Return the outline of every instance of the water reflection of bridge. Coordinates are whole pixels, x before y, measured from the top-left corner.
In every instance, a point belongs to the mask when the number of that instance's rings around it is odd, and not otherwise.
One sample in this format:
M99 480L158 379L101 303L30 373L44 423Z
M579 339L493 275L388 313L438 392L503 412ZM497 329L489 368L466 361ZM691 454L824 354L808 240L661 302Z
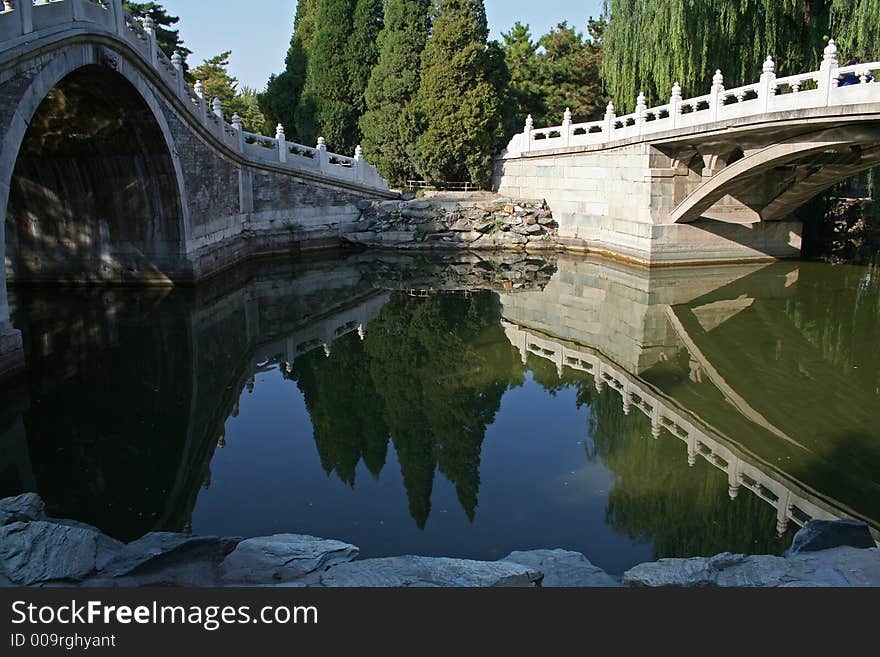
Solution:
M745 488L777 510L777 530L782 534L791 524L800 525L813 518L857 517L878 528L880 489L875 477L877 453L872 428L878 406L877 391L870 378L871 361L842 363L839 343L823 350L814 335L864 334L877 324L870 315L871 301L854 299L860 270L793 263L647 271L599 260L562 258L558 261L559 273L542 292L501 296L505 331L525 363L531 355L553 363L562 381L566 371L585 373L593 378L597 391L610 387L621 395L624 414L636 408L651 421L651 432L656 439L666 430L685 444L690 466L700 457L726 474L731 500ZM860 325L852 318L855 306L867 309ZM825 298L833 298L838 307L829 312Z
M594 378L597 391L602 392L606 385L620 394L624 413L629 415L634 407L651 420L653 438L659 439L664 429L686 444L688 464L694 466L699 456L727 475L730 499L736 500L743 486L777 510L777 533L785 533L791 521L801 526L814 519L834 519L858 514L850 510L842 509L831 500L826 500L767 464L754 455L749 455L731 439L702 425L699 420L654 389L587 347L563 343L558 340L529 331L505 321L505 331L512 344L521 352L524 362L532 355L549 360L555 364L561 378L566 368L586 373Z

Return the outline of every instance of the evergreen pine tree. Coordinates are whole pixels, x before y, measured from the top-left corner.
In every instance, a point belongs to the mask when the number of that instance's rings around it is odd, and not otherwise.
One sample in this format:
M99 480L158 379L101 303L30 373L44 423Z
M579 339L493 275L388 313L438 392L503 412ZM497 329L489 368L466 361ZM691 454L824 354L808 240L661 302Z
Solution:
M603 94L604 86L599 73L601 58L601 41L605 26L604 21L589 20L590 39L584 39L582 35L564 21L538 42L544 51L537 56L536 77L540 90L542 108L532 114L537 125L555 125L560 124L566 108L570 109L576 123L599 118L608 104Z
M421 80L419 90L408 111L407 128L415 138L410 152L417 171L426 179L433 182L470 180L478 184L488 184L491 174L491 162L503 138L503 103L498 84L489 78L490 71L498 69L498 62L494 62L487 45L488 29L483 0L436 0L433 31L422 54Z
M144 18L148 16L154 21L156 32L156 40L161 50L170 58L175 51L179 52L185 61L192 51L185 47L178 30L173 28L179 21L179 17L170 15L160 3L152 2L132 2L126 1L122 3L126 12L137 18Z
M296 123L302 139L308 143L314 143L320 135L326 138L329 149L338 152L352 152L356 144L356 131L357 110L351 101L348 42L351 34L355 0L320 0L317 13L315 34L309 50L306 83L296 113Z
M406 108L418 90L421 58L430 28L428 0L387 0L384 28L378 36L379 59L371 74L365 93L366 112L360 119L365 154L369 161L376 165L382 175L393 183L402 183L413 176L415 172L407 152L401 119Z
M348 56L351 102L357 111L361 116L366 110L365 93L371 73L377 62L379 50L377 41L383 26L383 0L356 0L352 24L352 32L348 42ZM360 142L360 130L357 135Z
M285 62L285 69L280 75L271 75L265 91L258 96L259 106L268 124L274 125L280 123L286 127L288 138L297 141L304 141L296 122L296 112L306 80L308 53L315 31L315 22L319 0L298 0L295 17L293 34Z
M541 116L545 113L541 90L537 80L537 43L533 42L529 27L517 21L511 30L502 34L502 46L511 78L505 115L505 132L509 136L521 130L526 115Z

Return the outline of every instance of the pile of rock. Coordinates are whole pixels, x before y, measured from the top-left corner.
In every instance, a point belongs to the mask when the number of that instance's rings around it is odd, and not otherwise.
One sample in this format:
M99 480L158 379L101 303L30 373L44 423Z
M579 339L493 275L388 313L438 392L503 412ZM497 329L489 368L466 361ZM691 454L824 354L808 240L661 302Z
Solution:
M784 557L722 554L711 558L668 559L635 567L618 580L592 564L583 554L562 550L517 551L498 561L408 556L358 560L359 548L348 543L298 534L285 534L247 539L202 537L171 533L151 533L126 545L83 523L47 518L43 502L34 494L0 500L0 586L59 586L114 587L171 586L202 587L243 586L334 587L564 587L835 586L880 586L880 554L866 524L850 522L812 522L798 534L791 549Z
M457 248L503 250L538 250L555 249L558 245L558 226L545 202L508 199L494 194L480 194L450 195L437 194L429 198L407 201L376 201L363 209L357 230L342 236L348 241L359 244L392 248L423 249Z

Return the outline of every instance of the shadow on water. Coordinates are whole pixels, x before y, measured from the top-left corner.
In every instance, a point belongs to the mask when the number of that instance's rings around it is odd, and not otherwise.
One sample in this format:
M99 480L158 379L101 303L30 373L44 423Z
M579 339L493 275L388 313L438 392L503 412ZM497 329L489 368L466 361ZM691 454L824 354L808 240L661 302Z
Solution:
M13 297L15 323L25 334L28 370L0 393L0 496L34 489L45 498L52 514L88 522L125 541L155 530L251 535L290 531L343 538L361 546L365 554L415 553L494 558L520 548L563 547L582 551L599 565L616 572L647 558L709 554L725 551L780 553L807 518L853 516L880 523L879 350L880 291L870 269L794 263L646 271L590 258L450 255L435 257L363 253L343 260L262 262L188 290L18 290Z

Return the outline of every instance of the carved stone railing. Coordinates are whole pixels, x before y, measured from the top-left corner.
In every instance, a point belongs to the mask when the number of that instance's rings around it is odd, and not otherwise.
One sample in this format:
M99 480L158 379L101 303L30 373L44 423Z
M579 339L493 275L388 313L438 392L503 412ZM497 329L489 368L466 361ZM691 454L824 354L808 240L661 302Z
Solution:
M286 141L284 126L278 125L275 138L244 132L240 116L234 114L227 123L221 100L206 98L203 85L198 81L191 89L186 83L182 57L177 52L169 59L157 44L155 26L149 17L141 21L123 11L121 0L0 0L0 53L29 41L65 28L85 25L114 34L125 42L151 66L171 92L181 99L191 115L225 146L241 153L244 158L254 162L286 168L294 172L301 171L360 186L387 192L388 185L375 168L364 160L362 150L358 146L353 157L328 152L323 138L319 139L316 148Z
M837 46L832 39L825 49L822 64L818 71L778 78L775 73L775 64L770 56L764 63L762 74L758 82L733 89L725 89L722 71L716 71L709 94L683 100L679 83L674 83L668 104L648 108L644 94L638 96L635 113L617 116L613 103L609 103L603 120L573 124L570 111L566 109L562 125L536 129L531 116L527 117L524 131L514 136L503 157L516 157L533 152L580 146L600 145L678 129L710 124L721 121L806 109L866 103L880 103L880 61L839 67Z

